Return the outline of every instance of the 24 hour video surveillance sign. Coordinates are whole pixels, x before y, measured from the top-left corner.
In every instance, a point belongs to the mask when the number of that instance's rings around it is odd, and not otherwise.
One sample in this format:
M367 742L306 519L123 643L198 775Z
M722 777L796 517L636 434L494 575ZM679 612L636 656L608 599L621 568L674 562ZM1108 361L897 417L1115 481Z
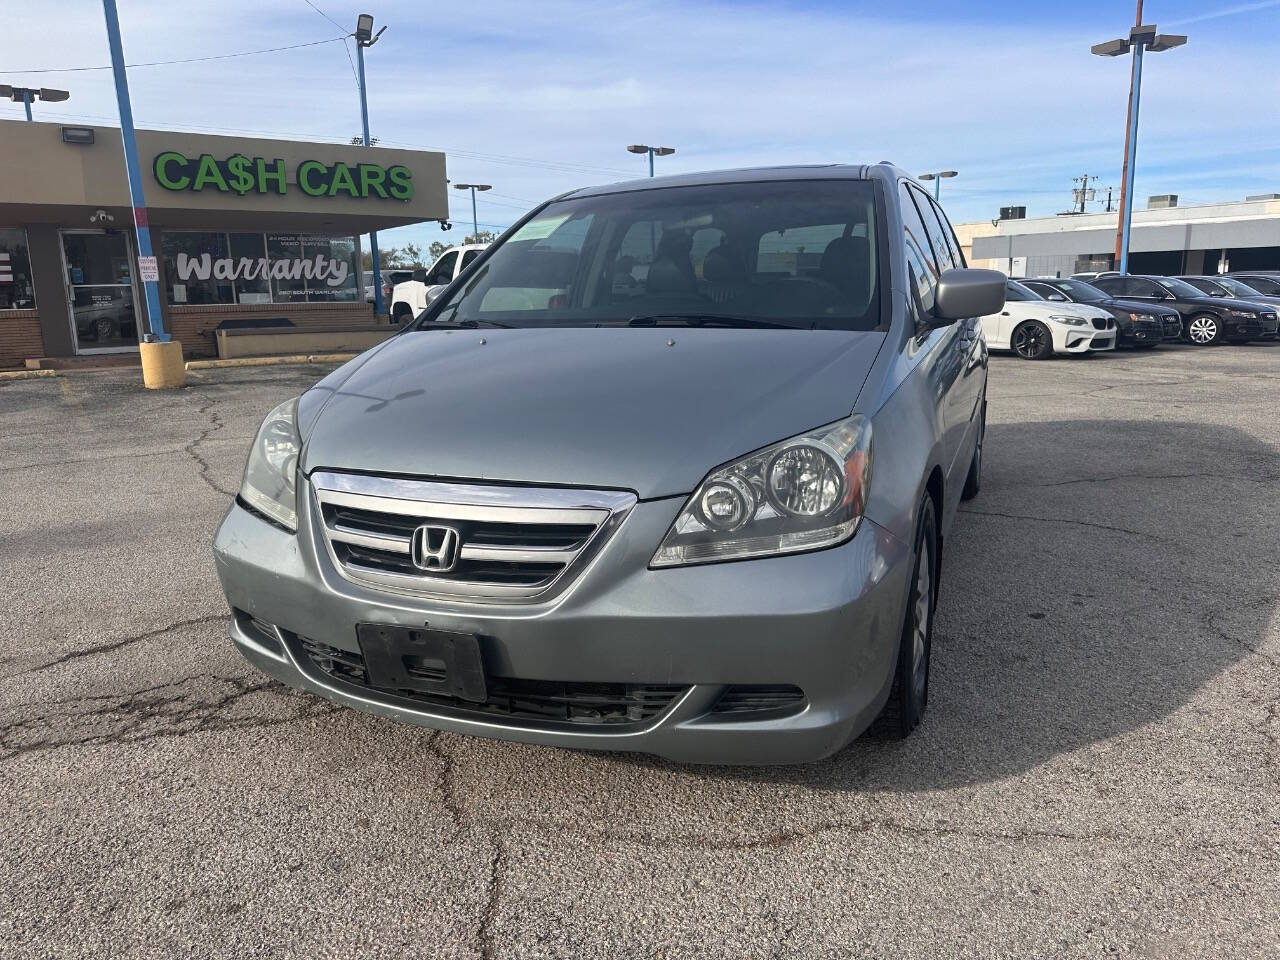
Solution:
M407 201L413 197L412 173L408 168L401 165L386 167L373 163L348 164L340 162L329 164L315 160L305 160L297 163L291 180L285 160L235 154L220 161L208 153L192 158L175 151L165 151L155 157L153 165L154 178L163 188L173 191L209 191L247 195L285 194L294 187L309 197L342 197Z

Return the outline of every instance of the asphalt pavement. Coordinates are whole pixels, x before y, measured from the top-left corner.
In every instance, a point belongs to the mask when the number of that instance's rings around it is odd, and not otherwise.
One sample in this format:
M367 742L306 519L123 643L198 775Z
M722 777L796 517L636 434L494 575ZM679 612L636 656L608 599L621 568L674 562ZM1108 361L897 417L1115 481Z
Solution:
M0 953L4 957L858 958L1263 957L1280 953L1280 344L1025 362L993 359L984 490L963 512L946 547L928 717L906 742L862 738L825 763L791 768L695 768L644 757L592 754L471 739L358 714L267 681L232 649L211 555L211 534L235 491L249 442L264 412L325 374L319 366L202 371L181 392L145 393L135 370L0 383Z

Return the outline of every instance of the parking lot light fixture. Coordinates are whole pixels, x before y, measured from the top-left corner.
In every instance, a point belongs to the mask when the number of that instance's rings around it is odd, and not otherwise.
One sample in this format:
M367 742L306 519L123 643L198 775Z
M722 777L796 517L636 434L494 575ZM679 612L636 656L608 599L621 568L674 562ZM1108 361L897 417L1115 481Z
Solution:
M7 98L14 102L20 102L24 104L26 119L29 123L33 121L31 105L34 100L38 99L44 102L61 102L69 99L69 92L61 89L16 87L9 85L0 85L0 98Z
M456 183L453 188L460 190L470 190L473 212L473 242L479 242L478 218L476 206L476 192L481 190L481 192L490 190L492 186L488 184Z
M627 146L627 151L636 154L648 154L649 174L651 178L654 176L654 156L668 156L675 153L675 148L659 146L657 147L641 144L635 144Z
M1129 52L1132 56L1130 93L1127 118L1119 213L1114 254L1117 270L1122 274L1127 273L1131 229L1134 174L1136 165L1136 141L1139 115L1143 52L1163 52L1184 45L1187 41L1186 35L1158 34L1156 25L1141 24L1142 2L1138 3L1136 21L1127 38L1119 38L1093 45L1090 51L1095 55L1105 57L1117 57Z
M375 44L386 29L385 25L374 34L373 30L374 18L369 14L358 15L356 28L352 35L357 49L358 77L361 110L363 147L371 147L367 102L364 49ZM381 316L383 308L383 294L376 231L371 230L369 234L370 240L370 252L373 272L374 304L375 315Z
M938 201L940 197L940 188L941 180L953 178L958 175L958 171L952 170L942 171L922 174L917 178L922 181L934 181L934 189L933 193L935 201Z

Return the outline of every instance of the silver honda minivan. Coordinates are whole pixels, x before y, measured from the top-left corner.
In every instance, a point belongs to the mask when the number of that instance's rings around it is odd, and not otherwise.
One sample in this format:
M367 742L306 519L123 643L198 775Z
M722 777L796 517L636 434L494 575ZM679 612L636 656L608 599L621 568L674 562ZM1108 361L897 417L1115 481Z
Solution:
M269 413L251 448L240 492L215 535L216 565L232 611L231 636L244 655L271 677L351 707L440 729L556 746L648 752L683 761L737 763L810 761L833 753L874 722L901 736L917 725L927 704L932 625L947 536L961 499L976 495L981 479L988 355L977 318L1002 308L1004 275L968 268L940 207L901 170L883 164L742 170L645 180L570 192L535 209L471 264L412 325Z

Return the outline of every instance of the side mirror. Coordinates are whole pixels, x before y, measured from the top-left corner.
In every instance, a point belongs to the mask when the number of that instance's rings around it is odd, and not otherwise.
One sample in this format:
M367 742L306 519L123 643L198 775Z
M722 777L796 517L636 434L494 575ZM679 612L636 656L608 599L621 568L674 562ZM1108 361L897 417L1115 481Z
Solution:
M1055 293L1047 296L1047 300L1055 302L1068 302L1067 297L1060 293Z
M417 268L412 271L412 278L415 282L426 283L426 272L425 268Z
M939 280L935 295L934 318L941 324L949 323L962 319L998 313L1005 305L1006 275L998 271L975 268L959 268L944 271Z

